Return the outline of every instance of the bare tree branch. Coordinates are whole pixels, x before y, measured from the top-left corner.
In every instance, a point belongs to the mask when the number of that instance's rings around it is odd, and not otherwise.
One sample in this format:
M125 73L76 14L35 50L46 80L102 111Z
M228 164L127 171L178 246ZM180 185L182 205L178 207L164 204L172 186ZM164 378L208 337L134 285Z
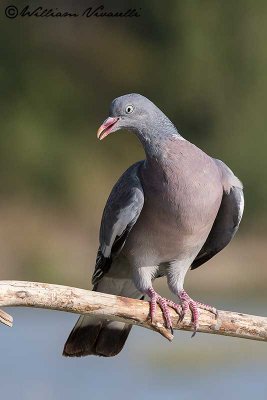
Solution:
M13 323L13 319L12 316L11 316L2 310L0 310L0 322L10 327L12 327Z
M127 298L70 287L52 284L21 281L0 281L0 306L18 306L50 309L81 314L90 314L104 316L108 319L122 321L150 329L158 332L171 341L173 337L169 330L165 328L163 317L159 307L156 313L155 322L152 324L148 317L149 311L149 303L144 301ZM229 336L261 341L267 341L267 318L263 317L227 311L220 311L217 319L210 313L200 309L199 332ZM174 310L170 310L172 316L174 329L192 331L191 320L191 312L187 313L183 321L179 323L179 317ZM10 326L12 325L12 317L2 311L0 313L0 321Z

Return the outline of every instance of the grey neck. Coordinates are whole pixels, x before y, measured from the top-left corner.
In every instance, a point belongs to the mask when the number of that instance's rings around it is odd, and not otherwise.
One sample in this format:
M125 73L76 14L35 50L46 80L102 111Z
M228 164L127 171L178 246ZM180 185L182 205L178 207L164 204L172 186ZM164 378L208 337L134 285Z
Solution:
M178 132L174 125L167 119L163 125L162 123L155 128L151 129L146 128L139 130L136 133L139 139L143 146L147 159L156 159L160 160L165 158L166 147L171 146L171 142L179 140L185 140Z

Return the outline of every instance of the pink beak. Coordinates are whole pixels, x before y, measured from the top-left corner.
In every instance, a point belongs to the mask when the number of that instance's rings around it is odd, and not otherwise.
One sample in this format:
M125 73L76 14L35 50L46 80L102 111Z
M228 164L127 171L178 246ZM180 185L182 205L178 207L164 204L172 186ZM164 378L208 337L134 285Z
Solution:
M97 132L97 138L101 140L105 138L111 131L113 127L117 122L120 119L116 117L108 117L99 128Z

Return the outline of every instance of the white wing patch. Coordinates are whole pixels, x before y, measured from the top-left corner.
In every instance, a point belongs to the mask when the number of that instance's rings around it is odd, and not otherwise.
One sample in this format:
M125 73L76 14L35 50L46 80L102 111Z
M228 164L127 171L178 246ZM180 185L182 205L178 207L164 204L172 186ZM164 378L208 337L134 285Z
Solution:
M232 187L236 187L242 189L243 189L243 185L241 181L236 177L232 171L225 163L220 160L216 159L214 159L217 164L219 167L222 177L222 182L224 190L227 194L229 194Z
M242 192L239 205L238 223L239 224L242 218L244 210L244 196Z

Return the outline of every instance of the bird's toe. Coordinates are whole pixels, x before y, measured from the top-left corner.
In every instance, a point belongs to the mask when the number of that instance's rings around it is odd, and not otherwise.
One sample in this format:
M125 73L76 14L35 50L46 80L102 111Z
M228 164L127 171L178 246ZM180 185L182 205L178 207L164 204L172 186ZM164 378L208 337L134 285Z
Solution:
M156 294L155 290L152 288L147 291L147 293L151 300L150 301L150 314L151 322L155 321L154 320L156 308L156 304L158 304L163 314L165 320L166 326L173 334L173 326L169 308L173 308L177 313L180 317L182 313L182 307L178 304L161 296L157 293Z
M210 312L214 314L217 319L218 315L218 311L213 307L203 303L196 301L194 301L183 289L179 295L183 312L181 317L181 321L183 319L187 311L190 309L192 314L192 322L194 330L192 336L193 337L194 337L199 327L199 309L202 309Z

